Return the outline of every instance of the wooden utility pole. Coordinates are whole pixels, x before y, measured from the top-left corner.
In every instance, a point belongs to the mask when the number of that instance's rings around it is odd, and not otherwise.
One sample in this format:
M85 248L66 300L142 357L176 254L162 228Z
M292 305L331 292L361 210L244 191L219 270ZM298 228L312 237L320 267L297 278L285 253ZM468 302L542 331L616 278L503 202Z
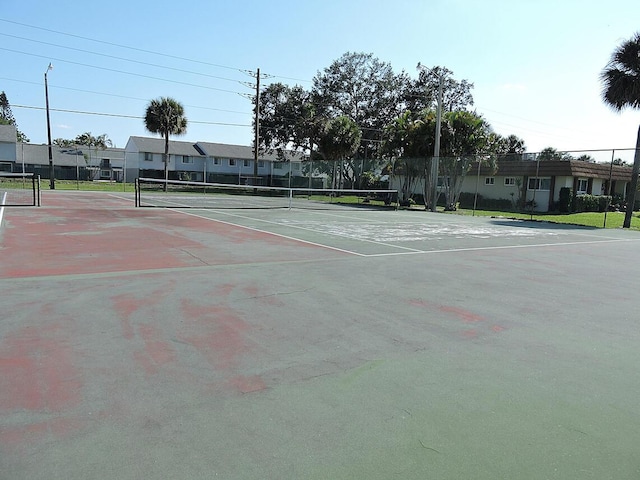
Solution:
M254 156L253 175L253 179L252 184L256 186L258 178L259 136L260 100L260 70L258 67L256 75L256 83L255 106L255 122L254 129L255 127L254 138Z

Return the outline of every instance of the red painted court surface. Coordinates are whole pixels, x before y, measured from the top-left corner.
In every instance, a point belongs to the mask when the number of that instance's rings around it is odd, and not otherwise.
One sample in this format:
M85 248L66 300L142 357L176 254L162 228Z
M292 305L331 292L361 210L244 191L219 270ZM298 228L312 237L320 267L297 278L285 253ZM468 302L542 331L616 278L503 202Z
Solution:
M626 287L639 278L640 238L638 232L593 230L416 212L199 211L135 209L126 195L44 191L42 208L5 209L0 235L0 479L210 479L354 479L423 478L639 479L640 453L638 292Z

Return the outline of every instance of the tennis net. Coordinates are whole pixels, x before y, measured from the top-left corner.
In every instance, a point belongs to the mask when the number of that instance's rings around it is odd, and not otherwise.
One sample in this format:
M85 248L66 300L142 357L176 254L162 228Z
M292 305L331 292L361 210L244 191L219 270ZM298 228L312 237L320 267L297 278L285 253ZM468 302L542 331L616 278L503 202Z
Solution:
M0 172L0 206L10 207L17 206L40 206L40 176L29 173L16 173Z
M217 209L259 209L282 208L321 209L346 209L358 207L397 209L398 190L325 189L303 188L287 188L252 185L240 185L155 179L149 178L137 178L136 183L136 196L135 203L137 207L147 207Z

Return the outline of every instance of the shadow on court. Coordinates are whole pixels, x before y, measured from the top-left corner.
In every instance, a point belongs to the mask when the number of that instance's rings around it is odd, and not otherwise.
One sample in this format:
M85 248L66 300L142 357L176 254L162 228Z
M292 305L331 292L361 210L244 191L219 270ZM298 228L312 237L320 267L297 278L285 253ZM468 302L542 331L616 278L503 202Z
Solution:
M640 361L637 292L625 288L637 276L640 242L638 232L590 230L414 212L300 212L296 211L202 212L132 208L129 197L98 194L43 192L44 208L8 210L0 230L0 478L59 479L110 478L202 478L417 479L432 478L631 479L640 476L637 366Z

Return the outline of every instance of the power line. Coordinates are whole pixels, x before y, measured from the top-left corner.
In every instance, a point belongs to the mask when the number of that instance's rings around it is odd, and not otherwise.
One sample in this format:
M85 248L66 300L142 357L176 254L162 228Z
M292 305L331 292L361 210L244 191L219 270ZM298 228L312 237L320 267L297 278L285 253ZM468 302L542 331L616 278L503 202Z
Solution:
M50 84L50 88L59 89L104 96L134 100L143 102L147 102L150 100L141 98L110 93L87 90L53 85ZM251 113L216 108L193 105L185 105L185 107L229 113L247 115ZM39 86L40 88L41 83L23 80L13 79L12 78L0 77L0 80L3 80Z
M89 41L97 43L154 55L188 62L203 65L226 69L235 71L246 72L247 70L242 68L208 62L185 57L178 56L160 52L153 51L107 41L99 40L92 38L32 25L0 18L0 22L3 22L56 34ZM270 77L302 82L311 83L313 80L304 79L270 74L266 74L265 78ZM80 50L84 52L99 55L103 55L98 53ZM46 42L38 42L38 43L49 44ZM59 46L63 48L72 48L70 47ZM15 38L20 38L22 37L12 36ZM50 44L49 45L58 46L60 45ZM8 36L13 35L2 34ZM213 77L216 78L223 78L221 77Z
M141 120L145 118L141 116L119 114L105 113L74 110L54 108L48 110L57 112L87 115L121 118ZM189 120L189 123L196 124L241 127L247 127L252 126L249 124L240 124L217 122L209 122L205 121ZM36 106L18 105L13 104L11 108L19 108L39 110L45 110L45 107Z
M79 52L128 62L141 65L154 67L174 71L196 75L238 83L238 80L203 73L186 70L172 67L129 59L112 55L89 51L87 50L51 43L12 35L4 33L0 33L0 35L13 38L51 46Z
M235 94L239 94L239 92L223 89L174 80L165 79L148 75L141 74L119 70L77 62L62 59L53 57L24 52L6 48L0 47L0 50L8 51L14 53L46 59L49 61L61 62L91 68L117 73L125 75L133 76L172 83L222 92Z
M4 22L48 32L89 41L131 50L180 60L205 65L237 71L242 71L239 68L196 60L178 56L138 48L120 44L95 39L74 34L54 30L0 18L0 22Z

